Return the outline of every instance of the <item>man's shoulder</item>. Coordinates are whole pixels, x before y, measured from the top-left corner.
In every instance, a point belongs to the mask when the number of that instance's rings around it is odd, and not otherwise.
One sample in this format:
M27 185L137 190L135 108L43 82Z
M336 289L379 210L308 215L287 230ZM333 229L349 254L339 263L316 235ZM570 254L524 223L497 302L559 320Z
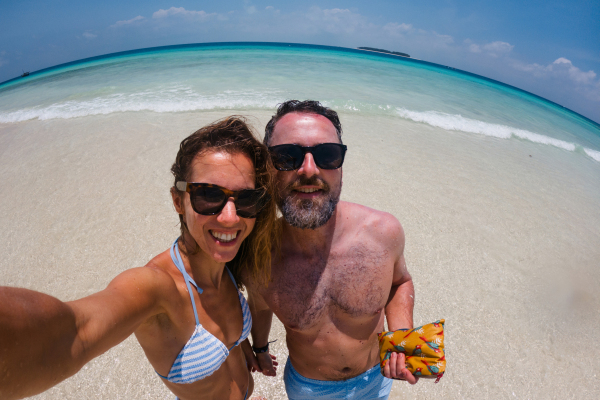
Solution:
M363 205L347 202L340 202L339 204L342 215L343 222L347 225L347 229L352 230L361 231L371 236L376 236L385 241L390 240L396 241L404 239L404 234L402 226L396 217L389 213L371 208Z
M342 217L345 223L349 223L353 229L356 228L362 228L373 229L377 231L385 231L390 233L402 231L402 226L396 217L389 213L384 211L377 210L373 208L365 206L361 204L351 203L346 201L342 201L339 203L342 213Z

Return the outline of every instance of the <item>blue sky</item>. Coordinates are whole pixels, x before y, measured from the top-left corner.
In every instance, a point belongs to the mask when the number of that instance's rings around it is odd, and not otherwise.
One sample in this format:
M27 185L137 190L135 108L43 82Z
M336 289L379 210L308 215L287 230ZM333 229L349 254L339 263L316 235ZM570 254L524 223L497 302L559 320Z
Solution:
M600 123L600 0L575 0L571 2L551 0L518 1L514 0L492 1L453 0L413 1L396 0L292 2L237 0L203 1L143 0L90 2L82 0L20 0L0 3L0 82L21 75L22 70L31 71L82 58L137 48L177 44L222 41L265 41L307 43L350 47L369 46L404 52L416 58L451 66L505 82L549 99Z

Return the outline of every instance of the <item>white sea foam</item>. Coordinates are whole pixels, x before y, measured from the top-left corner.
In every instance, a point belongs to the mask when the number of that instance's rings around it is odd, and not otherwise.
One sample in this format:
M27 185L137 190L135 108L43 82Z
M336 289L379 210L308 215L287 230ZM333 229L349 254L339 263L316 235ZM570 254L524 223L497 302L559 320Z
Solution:
M277 91L245 92L225 91L221 93L206 95L200 94L187 87L176 87L154 91L150 90L126 94L119 93L87 99L59 102L44 106L36 106L9 112L0 113L0 123L12 123L36 119L42 120L57 119L66 119L96 115L104 115L117 112L138 111L169 112L180 112L202 110L231 109L274 109L277 104L285 100Z
M598 151L593 150L585 148L584 147L584 152L590 157L599 162L600 162L600 152Z
M417 122L420 122L447 130L460 131L470 133L475 133L503 139L517 138L540 144L549 145L570 151L575 151L579 145L525 130L512 127L505 125L489 123L464 117L460 115L456 115L433 111L420 112L408 110L403 108L395 109L400 117ZM600 162L600 152L591 149L583 148L584 153L595 160Z
M189 87L179 85L152 90L146 90L130 93L117 93L85 99L72 100L30 107L12 111L0 112L0 123L14 123L29 120L67 119L95 115L104 115L119 112L151 111L160 113L228 109L246 109L250 110L261 109L272 110L287 97L282 91L263 89L259 91L226 91L210 94L201 94ZM485 122L457 115L434 111L419 112L397 107L395 111L400 117L444 129L481 134L503 139L516 138L536 143L554 146L570 151L578 150L600 163L600 152L579 146L579 145L533 132L504 125ZM324 100L325 105L351 112L394 112L394 107L353 101L347 101L342 104L331 104Z

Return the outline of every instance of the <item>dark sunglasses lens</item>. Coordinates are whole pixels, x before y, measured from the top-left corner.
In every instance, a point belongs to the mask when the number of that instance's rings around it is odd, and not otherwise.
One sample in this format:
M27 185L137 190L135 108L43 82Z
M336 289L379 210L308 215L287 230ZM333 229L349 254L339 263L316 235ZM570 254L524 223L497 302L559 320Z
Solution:
M259 213L266 202L267 197L262 190L245 190L240 192L237 199L235 203L236 205L237 214L241 217L246 218L254 218Z
M273 162L275 167L279 170L284 171L288 171L298 169L302 164L304 158L304 154L302 150L299 146L295 145L283 145L279 146L276 146L271 149L271 153Z
M318 167L324 169L336 169L341 167L344 159L344 149L341 145L328 143L327 143L316 146L313 150L312 153L315 161Z
M224 192L218 188L214 187L198 187L193 192L191 197L193 209L200 214L207 215L216 214L222 210L227 200Z

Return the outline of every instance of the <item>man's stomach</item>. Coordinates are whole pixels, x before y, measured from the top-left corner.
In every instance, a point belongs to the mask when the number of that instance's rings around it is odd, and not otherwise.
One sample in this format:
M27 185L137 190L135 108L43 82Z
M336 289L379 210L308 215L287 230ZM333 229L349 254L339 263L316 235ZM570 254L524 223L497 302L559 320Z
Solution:
M320 327L316 332L301 332L288 329L286 337L290 360L295 370L301 375L309 379L333 381L350 379L363 373L379 363L379 355L377 333L371 326L370 332L362 332L359 326L357 330L342 332L334 324Z

